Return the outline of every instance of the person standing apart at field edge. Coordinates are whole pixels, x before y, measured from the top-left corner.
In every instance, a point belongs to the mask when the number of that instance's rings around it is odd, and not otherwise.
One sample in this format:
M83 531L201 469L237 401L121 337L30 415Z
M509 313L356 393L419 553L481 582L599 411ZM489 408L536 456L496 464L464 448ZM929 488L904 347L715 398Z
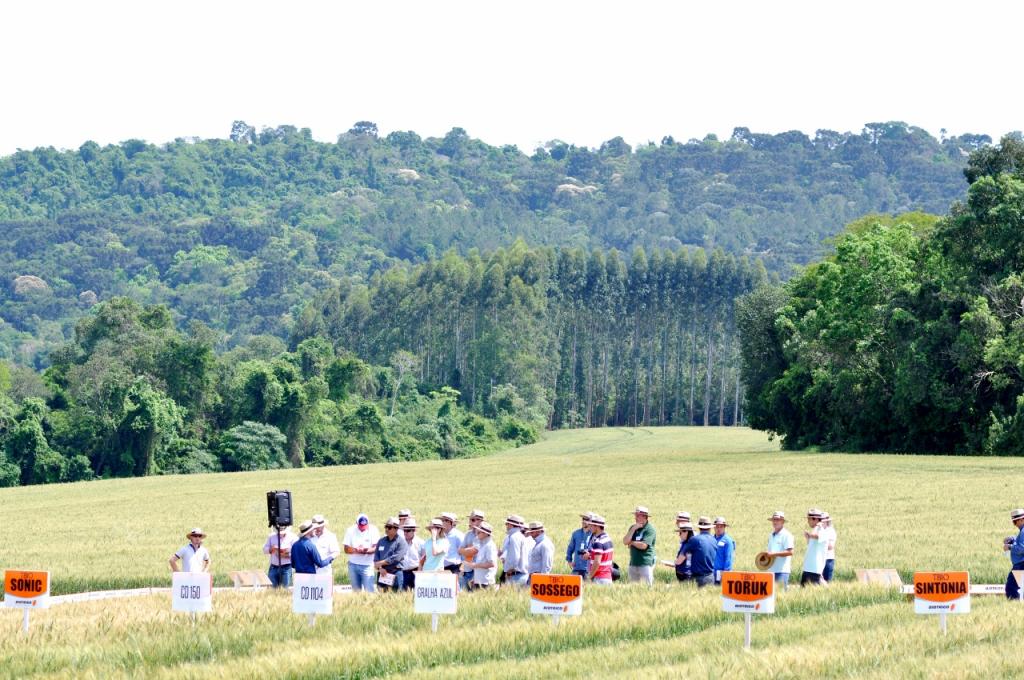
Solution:
M590 523L592 537L590 541L588 553L589 557L589 577L592 582L599 585L611 585L613 581L613 566L614 546L612 540L605 531L605 520L602 516L594 514L591 518Z
M443 525L448 543L448 551L444 560L444 570L448 571L454 574L458 575L461 569L462 559L459 550L465 537L464 533L457 529L458 516L451 512L442 512L439 517Z
M791 566L795 543L794 537L785 527L786 518L784 512L777 511L769 518L773 526L773 531L769 536L766 554L773 559L769 570L774 573L774 582L783 584L783 589L787 591L791 570Z
M296 574L316 574L318 569L329 565L333 558L326 561L321 558L319 551L312 539L312 534L317 526L311 521L306 521L299 526L299 540L293 544L291 551L292 565Z
M822 516L820 520L818 528L819 538L825 545L825 562L822 574L822 581L826 584L832 581L834 573L835 559L835 545L837 537L836 531L832 524L831 518L828 512L822 510Z
M435 572L442 571L444 567L444 559L448 552L449 544L442 520L438 518L433 518L427 526L431 537L424 542L420 566L422 572Z
M528 568L529 574L549 574L553 568L554 552L554 545L550 538L546 536L545 528L542 522L531 522L527 528L528 536L533 539L534 544L529 553Z
M477 530L480 524L485 518L484 512L474 508L468 518L468 527L458 552L462 559L462 563L459 583L462 588L468 590L471 586L474 570L469 566L468 562L473 560L477 554L480 540Z
M202 544L206 536L201 528L195 527L185 536L190 540L187 544L174 553L170 559L169 564L172 572L178 572L199 573L208 572L211 561L209 552ZM181 566L177 565L180 560Z
M263 552L271 557L268 573L268 577L274 588L291 587L292 577L291 548L297 539L288 526L281 526L269 535L263 547Z
M808 530L805 530L804 535L808 542L803 564L803 571L801 577L801 586L805 588L808 584L817 585L822 585L821 577L825 563L825 542L821 540L819 532L819 525L822 512L816 508L812 508L807 512Z
M522 587L526 586L528 581L529 556L530 546L526 537L522 532L525 527L525 521L521 516L513 514L507 517L506 522L507 534L500 552L506 584Z
M477 541L477 554L467 562L473 570L472 589L491 589L495 584L497 569L497 549L491 537L493 529L489 523L481 521L476 529Z
M565 558L572 574L586 577L589 571L588 548L592 537L590 521L594 513L586 512L581 515L581 527L573 531L567 546Z
M724 517L719 516L714 519L714 528L716 540L716 550L714 563L715 575L715 584L721 584L723 572L732 570L735 551L735 540L725 532L728 525Z
M417 527L416 518L409 516L401 528L403 537L407 545L407 549L401 565L402 575L402 590L412 590L415 586L415 575L420 567L423 550L424 540L416 535Z
M1024 509L1018 509L1011 511L1011 522L1019 531L1017 537L1010 537L1004 540L1003 550L1007 552L1012 564L1011 571L1008 575L1005 587L1005 594L1008 599L1019 599L1020 595L1019 587L1012 572L1015 571L1024 570Z
M322 560L333 562L341 553L341 549L336 534L327 528L327 521L323 515L318 514L313 516L311 520L314 525L313 540L319 550ZM318 573L325 573L330 575L332 584L333 584L333 567L329 566L318 570Z
M637 506L634 511L634 522L627 531L623 539L623 544L630 548L630 559L628 573L630 582L645 582L649 585L653 585L656 556L655 550L656 534L654 527L649 522L650 511L644 506Z
M357 517L356 524L348 528L343 539L344 552L348 555L348 575L353 591L375 592L376 580L373 565L373 557L377 543L380 537L378 529L370 523L367 515L361 514Z

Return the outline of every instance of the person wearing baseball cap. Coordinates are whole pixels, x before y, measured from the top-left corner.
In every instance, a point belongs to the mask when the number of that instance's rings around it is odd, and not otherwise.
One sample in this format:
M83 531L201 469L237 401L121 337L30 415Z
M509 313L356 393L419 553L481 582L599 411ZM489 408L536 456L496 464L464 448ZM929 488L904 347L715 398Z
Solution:
M209 552L202 544L207 534L201 528L195 527L185 535L190 542L175 552L169 560L169 564L172 572L182 571L192 573L208 572L211 561ZM177 564L181 561L181 567Z
M330 564L333 558L323 559L313 540L313 534L317 525L310 520L299 525L299 540L292 546L291 555L292 565L296 574L316 574L317 570Z
M627 531L623 539L623 544L629 548L630 556L628 573L630 582L643 582L653 586L654 576L654 566L656 562L656 554L655 550L656 534L654 527L649 522L650 512L646 506L637 506L634 511L634 522Z
M769 537L765 555L772 559L769 570L774 573L774 582L783 584L783 591L787 590L791 571L791 566L795 543L794 537L785 527L786 518L783 511L775 511L769 519L772 523L773 530Z
M726 533L726 528L729 526L724 517L720 516L715 518L714 523L714 528L716 544L716 550L714 564L715 584L721 584L722 578L722 572L731 571L733 565L735 550L735 542L733 538Z
M550 538L546 536L545 528L542 522L537 521L527 524L527 535L535 542L529 553L528 568L529 574L549 574L553 568L554 552L554 545Z
M824 569L825 561L826 543L820 539L819 528L822 511L816 508L810 508L807 514L807 520L809 529L804 531L804 535L808 542L804 559L800 585L804 588L808 585L822 585L821 575Z
M503 569L506 583L519 587L525 587L528 583L528 575L530 546L527 541L527 537L521 532L525 527L525 521L520 515L512 514L507 517L505 524L507 533L499 555L503 563Z
M589 578L594 584L609 585L613 584L614 552L614 545L612 540L605 531L605 518L594 513L589 521L592 536L590 541L588 553L590 559Z
M476 556L468 560L468 564L473 570L472 589L489 589L495 585L497 570L497 562L498 558L497 549L491 537L493 531L491 525L485 521L481 521L475 531L478 540Z
M1011 521L1018 530L1018 535L1014 537L1009 537L1004 540L1003 550L1008 554L1012 564L1011 570L1008 575L1005 587L1005 594L1008 599L1019 599L1020 595L1019 587L1012 571L1024 570L1024 509L1017 508L1011 511L1010 516Z
M467 561L471 561L477 554L479 546L479 538L476 530L486 517L482 510L473 509L468 517L468 527L458 552L462 560L459 583L462 588L468 590L471 586L474 570L468 565Z
M581 527L574 530L570 537L566 551L565 559L570 569L572 574L587 577L589 569L588 547L592 536L590 521L594 513L590 512L581 513Z
M348 557L348 571L349 581L354 591L374 592L376 588L376 580L373 565L373 557L375 549L380 537L379 531L369 520L368 515L360 513L356 519L356 523L347 529L343 539L343 548Z

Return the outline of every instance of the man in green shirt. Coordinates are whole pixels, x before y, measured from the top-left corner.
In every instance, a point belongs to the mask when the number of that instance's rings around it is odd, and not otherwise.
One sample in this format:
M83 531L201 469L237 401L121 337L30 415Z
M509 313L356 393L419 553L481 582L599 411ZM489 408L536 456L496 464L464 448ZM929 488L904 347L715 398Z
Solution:
M629 548L630 558L628 573L628 581L633 582L645 582L649 585L653 585L656 556L655 549L656 533L654 528L649 522L649 510L644 506L637 506L634 511L635 520L624 536L623 543Z

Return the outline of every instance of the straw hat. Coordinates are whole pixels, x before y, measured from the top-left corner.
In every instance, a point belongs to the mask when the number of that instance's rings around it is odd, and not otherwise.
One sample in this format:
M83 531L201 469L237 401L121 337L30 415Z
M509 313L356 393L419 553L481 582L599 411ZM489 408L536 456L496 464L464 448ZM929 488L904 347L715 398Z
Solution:
M300 524L299 531L300 537L304 537L310 533L315 529L317 525L312 522L311 520L307 520Z
M443 524L441 518L432 518L428 524L428 528L434 528L443 529Z
M768 518L771 521L777 520L786 521L786 517L784 511L777 511L772 514L772 516Z
M320 514L316 514L311 518L312 523L318 526L323 526L327 524L327 521L324 516Z
M585 512L580 515L581 520L588 521L594 516L595 513L591 512Z
M529 522L527 529L530 531L544 531L545 528L543 522L539 521Z
M403 509L398 512L398 517L400 518L405 517L407 518L411 516L411 510L406 508L407 509Z
M1011 511L1010 515L1011 517L1011 521L1016 521L1020 519L1024 518L1024 509L1019 508Z
M506 519L506 523L522 529L525 525L525 519L517 514L511 514Z
M385 523L385 529L392 527L397 528L401 525L397 517L389 517Z
M676 522L687 522L691 521L691 514L687 511L678 511L676 517Z
M688 522L680 522L677 526L677 531L680 532L685 531L689 531L692 533L694 529L692 524Z
M819 508L810 508L807 513L807 517L812 518L821 518L822 512Z
M447 520L454 524L458 522L458 516L451 512L443 512L438 516L443 520Z
M417 521L415 517L410 517L407 518L406 522L403 527L405 530L412 529L417 529L418 527Z
M774 557L770 557L768 553L763 551L757 554L755 558L755 565L759 570L764 571L770 569L775 559Z
M486 522L482 522L477 526L477 531L481 532L489 536L492 534L493 530L490 524Z
M486 518L484 512L478 509L473 509L469 515L469 519L480 519L482 520Z
M820 517L821 521L830 521L830 516L828 512L824 511L823 510Z
M207 534L199 527L195 527L186 534L186 539L194 536L197 537L205 538Z
M634 514L643 514L649 517L650 515L650 510L645 506L639 505L634 508Z
M591 516L589 522L590 524L601 527L603 529L605 526L605 517L595 514Z
M709 529L713 527L711 520L706 516L699 516L697 525L698 529Z
M719 516L714 519L714 525L719 526L719 525L728 527L729 525L724 517Z

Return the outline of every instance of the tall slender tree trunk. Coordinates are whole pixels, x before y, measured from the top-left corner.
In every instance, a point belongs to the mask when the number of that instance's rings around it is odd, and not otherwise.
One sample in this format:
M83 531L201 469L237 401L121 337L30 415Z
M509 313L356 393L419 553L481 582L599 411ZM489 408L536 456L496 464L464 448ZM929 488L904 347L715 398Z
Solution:
M703 426L709 426L711 393L712 369L713 353L712 330L713 325L709 319L708 325L707 342L707 352L706 367L703 418Z
M733 408L733 426L739 426L740 424L739 416L740 400L740 374L738 370L736 371L735 390L735 394Z

